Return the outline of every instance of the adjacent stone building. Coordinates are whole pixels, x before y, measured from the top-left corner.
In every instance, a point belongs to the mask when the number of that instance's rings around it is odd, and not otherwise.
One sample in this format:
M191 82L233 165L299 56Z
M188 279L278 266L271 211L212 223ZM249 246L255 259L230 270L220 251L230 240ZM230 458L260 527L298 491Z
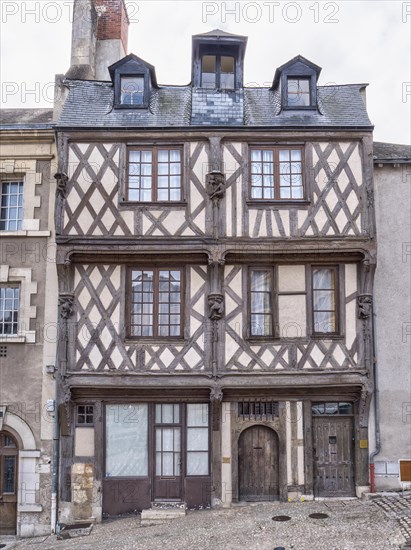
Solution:
M53 424L55 409L55 391L54 370L56 362L57 318L57 281L55 265L54 221L53 217L56 157L54 133L52 129L52 111L45 109L6 109L1 112L0 186L1 198L0 223L0 474L0 534L17 534L23 537L50 533L51 475Z
M378 263L376 273L375 297L376 357L378 375L377 396L379 407L380 451L375 457L375 490L397 490L401 488L399 481L399 459L411 461L411 367L410 363L411 339L410 317L411 313L411 227L410 223L411 187L411 146L375 142L374 147L374 177L378 239ZM374 418L371 422L373 432Z

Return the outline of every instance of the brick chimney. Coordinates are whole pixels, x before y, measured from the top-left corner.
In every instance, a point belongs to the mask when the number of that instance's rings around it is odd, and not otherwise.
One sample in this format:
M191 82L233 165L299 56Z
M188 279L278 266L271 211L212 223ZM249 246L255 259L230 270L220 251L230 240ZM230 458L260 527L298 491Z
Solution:
M123 58L127 52L129 19L128 18L125 0L74 0L72 35L71 66L65 77L75 79L94 80L111 80L108 70L109 66Z
M128 32L129 22L125 0L93 0L95 9L98 15L97 26L96 60L95 63L95 80L110 80L108 69L109 66L123 58L127 54L128 42Z

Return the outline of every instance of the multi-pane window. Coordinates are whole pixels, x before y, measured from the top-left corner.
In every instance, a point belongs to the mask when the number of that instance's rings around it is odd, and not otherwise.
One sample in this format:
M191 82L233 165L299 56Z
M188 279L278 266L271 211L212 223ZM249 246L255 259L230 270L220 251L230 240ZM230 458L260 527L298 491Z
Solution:
M207 404L187 404L187 475L209 475L209 417Z
M334 334L338 332L337 307L337 276L338 272L336 267L314 267L312 270L312 301L313 307L313 333L325 334L326 333Z
M130 270L131 276L130 319L129 336L134 337L180 337L182 333L182 270L157 268L152 270L134 269Z
M250 271L250 325L249 332L251 337L260 337L273 336L273 329L274 325L273 320L273 269L257 269Z
M235 89L235 58L231 56L215 55L202 55L201 80L201 86L205 88Z
M180 201L182 197L182 150L179 148L170 148L155 147L151 148L133 148L128 150L128 182L127 197L129 201L143 202Z
M91 405L78 405L77 410L77 425L81 426L92 425L94 424L94 407Z
M251 149L250 175L251 187L251 199L262 200L273 200L304 199L303 181L302 148L267 147Z
M155 421L156 425L155 430L156 475L170 477L181 475L181 443L180 410L180 405L176 404L155 404Z
M310 78L297 78L293 77L287 79L287 103L289 107L310 107Z
M14 287L0 286L0 335L14 335L18 334L18 317L19 313L20 291L20 287Z
M125 105L136 106L143 105L144 101L144 76L129 76L127 77L121 77L121 104Z
M11 231L21 230L23 217L23 182L19 181L4 181L1 185L1 198L0 221L0 230Z
M316 416L319 415L353 415L353 404L350 402L317 402L312 404L312 414Z
M271 419L279 416L279 407L278 402L266 401L255 401L257 402L250 401L238 402L238 417L242 420L252 420Z

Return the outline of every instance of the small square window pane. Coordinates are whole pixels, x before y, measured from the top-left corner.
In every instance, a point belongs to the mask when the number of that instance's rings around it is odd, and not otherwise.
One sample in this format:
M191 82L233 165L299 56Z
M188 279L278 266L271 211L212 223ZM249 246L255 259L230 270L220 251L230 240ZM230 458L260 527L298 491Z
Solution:
M179 150L171 150L169 151L170 157L170 162L180 162L181 160L181 151Z
M169 198L169 194L168 189L160 189L159 187L158 192L158 200L161 201L167 201Z
M209 411L208 404L187 404L187 426L194 427L207 427L208 425Z
M208 470L208 452L187 452L187 475L208 475L209 471Z
M291 161L300 161L301 159L301 150L291 150Z
M141 162L147 163L148 162L152 163L152 152L148 150L145 150L141 151Z
M266 162L273 163L273 151L268 150L264 150L262 151L263 161Z
M169 164L167 163L158 163L158 174L161 175L168 175L169 173Z
M187 428L187 451L208 451L208 427L204 428Z
M251 153L251 160L254 161L259 161L261 162L262 151L258 150L252 150ZM269 160L268 157L267 159L263 159L265 160Z
M180 163L171 163L170 166L170 174L175 175L180 175L181 171L181 167Z
M288 150L279 150L279 158L280 162L284 162L286 161L288 162L290 158L290 151Z
M140 158L141 154L140 151L132 150L130 151L129 152L129 162L132 163L140 162Z
M300 186L296 187L293 187L292 190L292 198L298 199L303 198L303 188Z
M251 192L251 194L252 198L259 199L263 198L262 197L262 188L260 187L252 187Z
M287 198L291 198L291 192L290 187L280 187L280 198L283 199Z
M181 194L180 189L176 189L172 188L171 190L170 188L170 200L177 201L181 199Z

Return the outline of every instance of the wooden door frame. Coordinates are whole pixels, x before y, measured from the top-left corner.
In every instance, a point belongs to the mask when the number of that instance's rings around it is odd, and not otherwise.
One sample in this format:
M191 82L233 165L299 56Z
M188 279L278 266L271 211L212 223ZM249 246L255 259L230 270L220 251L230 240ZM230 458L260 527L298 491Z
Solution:
M151 468L149 464L149 474L151 477L150 486L151 484L151 499L153 503L156 499L155 492L156 464L156 427L167 428L180 428L180 459L181 463L180 472L180 483L179 481L181 499L184 500L184 479L186 475L186 408L183 402L175 403L160 400L149 404L148 412L149 432L151 432L151 438L149 438L149 456L151 459ZM156 424L155 413L156 415L156 404L161 405L166 404L175 405L179 405L179 414L180 422L177 424ZM156 498L161 501L160 497ZM150 446L150 440L151 442L151 449Z
M238 459L239 445L239 439L243 431L250 427L258 425L265 426L276 432L278 439L278 443L279 465L278 469L279 487L279 501L283 502L287 502L288 498L287 482L286 427L284 420L284 412L285 402L279 402L279 416L270 421L242 421L238 419L237 412L237 400L231 404L231 417L232 427L231 431L232 467L231 473L232 479L232 498L233 502L239 502L239 463Z
M266 428L270 431L273 436L277 450L277 463L278 499L280 495L280 481L279 472L280 454L279 447L280 449L279 438L277 431L270 426L267 426L259 422L255 422L254 424L249 426L241 431L238 438L238 451L240 447L240 439L244 436L245 432L250 431L256 428ZM237 453L238 463L238 497L240 500L240 469L239 452ZM265 502L263 499L261 502ZM270 499L266 502L271 501Z
M356 424L355 419L355 413L350 415L324 415L312 416L312 453L311 457L312 465L312 493L315 499L316 497L323 498L330 498L326 495L319 495L316 489L316 467L314 457L314 443L315 433L314 424L316 419L350 419L352 434L350 445L351 449L351 471L353 479L353 494L345 496L350 497L355 496L356 488L356 449L355 442L356 438L355 433L355 428Z
M18 507L19 501L19 487L18 483L19 477L19 454L21 446L19 439L16 435L7 429L0 430L0 435L10 437L14 442L16 446L15 449L11 448L14 451L6 454L1 453L0 458L0 464L3 463L3 456L15 456L15 468L14 489L14 493L9 493L15 495L15 516L14 533L10 533L10 535L17 534ZM3 470L0 465L0 495L4 494L3 493ZM2 505L0 502L0 506Z

